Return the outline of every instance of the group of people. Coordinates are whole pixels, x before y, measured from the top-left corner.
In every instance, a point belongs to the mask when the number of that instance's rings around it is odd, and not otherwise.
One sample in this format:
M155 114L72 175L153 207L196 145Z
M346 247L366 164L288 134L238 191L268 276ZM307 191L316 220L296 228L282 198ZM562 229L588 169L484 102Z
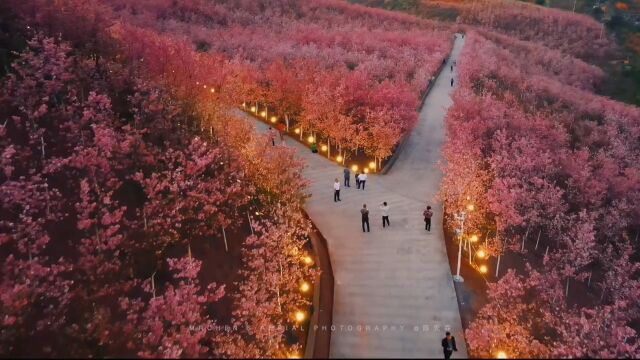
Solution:
M369 210L366 204L363 204L363 206L360 210L361 216L362 228L363 232L370 232L369 215ZM387 202L385 201L378 205L382 215L382 227L390 226L389 213L390 208ZM431 220L433 216L433 212L431 206L427 206L423 213L425 225L425 230L430 232L431 228ZM356 173L355 178L358 189L364 190L367 179L367 173ZM341 202L340 195L341 184L337 177L334 182L334 202ZM344 187L350 187L350 170L346 167L344 170Z

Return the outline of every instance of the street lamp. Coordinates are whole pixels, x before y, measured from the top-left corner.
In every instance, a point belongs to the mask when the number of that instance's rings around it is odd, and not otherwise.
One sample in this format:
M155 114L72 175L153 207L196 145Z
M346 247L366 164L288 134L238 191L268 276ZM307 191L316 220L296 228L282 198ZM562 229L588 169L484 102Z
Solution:
M310 285L306 282L303 282L300 287L300 291L302 292L306 292L310 289Z
M257 111L256 106L251 106L251 112L255 113Z
M358 165L352 165L351 170L352 168L353 173L354 172L358 171Z
M314 138L312 135L307 138L309 139L307 139L309 143L313 143L314 142Z
M276 116L272 116L271 118L271 122L274 123L276 123L277 119L277 118Z
M301 322L305 320L306 316L306 314L302 311L297 311L294 315L296 322Z
M306 255L308 256L303 257L303 262L307 265L311 265L313 264L313 260L310 256Z
M499 359L507 359L507 354L503 351L498 351L496 357Z
M483 259L484 258L486 254L484 250L481 249L477 251L476 255L479 259Z
M338 162L342 162L343 161L343 157L340 155L339 154L336 158L337 163Z
M480 273L484 274L487 273L488 269L486 265L481 265L479 268Z
M459 245L458 250L457 266L456 275L453 276L453 280L456 282L464 282L463 276L460 276L461 263L462 249L462 239L464 232L464 222L466 218L466 214L463 210L462 212L456 214L456 218L460 223L460 228L456 229L459 238L458 241Z
M299 134L300 132L300 128L297 128L294 130L295 134Z
M322 145L321 147L321 151L326 152L328 148L327 145Z
M375 170L376 166L376 163L372 161L372 162L369 163L369 167L370 169Z
M260 114L262 117L266 118L267 114L266 115L266 111L263 110Z
M369 169L368 168L364 168L364 173L367 174L369 173Z

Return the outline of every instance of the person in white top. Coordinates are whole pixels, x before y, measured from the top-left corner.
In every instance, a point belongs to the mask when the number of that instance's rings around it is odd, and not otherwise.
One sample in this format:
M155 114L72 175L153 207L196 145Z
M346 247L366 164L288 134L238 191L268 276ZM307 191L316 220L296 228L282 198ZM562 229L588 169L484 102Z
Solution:
M389 217L389 207L387 203L388 202L384 202L380 204L380 208L382 215L383 228L385 228L385 223L390 226Z
M340 198L340 183L338 179L336 177L334 184L334 202L341 201Z
M358 177L359 182L361 186L361 188L363 191L365 187L365 183L367 179L367 174L365 173L361 173Z

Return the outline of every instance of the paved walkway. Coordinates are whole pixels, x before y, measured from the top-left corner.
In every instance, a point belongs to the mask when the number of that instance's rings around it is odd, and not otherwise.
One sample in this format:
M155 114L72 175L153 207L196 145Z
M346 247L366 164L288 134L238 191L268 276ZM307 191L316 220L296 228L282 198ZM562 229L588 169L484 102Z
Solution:
M307 166L304 173L311 183L309 189L312 195L305 206L308 214L327 240L334 273L335 285L333 322L335 327L331 340L331 357L352 358L375 357L438 358L443 356L440 341L444 335L445 328L450 328L457 340L458 351L453 358L467 357L457 301L446 253L442 223L442 207L432 199L438 190L442 175L438 167L444 134L444 117L451 102L450 95L454 89L450 85L451 74L449 62L439 76L420 113L419 122L409 138L405 148L388 174L383 176L370 175L364 191L356 190L353 178L351 188L341 188L341 202L333 202L333 182L336 177L343 183L342 167L320 155L312 154L309 149L289 138L287 145L298 149ZM425 232L422 211L428 201L435 210L432 233ZM371 233L362 233L359 210L364 202L370 209ZM379 204L383 201L389 202L391 227L382 228ZM456 38L450 62L457 59L464 42L462 38ZM265 131L267 126L257 121L258 130Z

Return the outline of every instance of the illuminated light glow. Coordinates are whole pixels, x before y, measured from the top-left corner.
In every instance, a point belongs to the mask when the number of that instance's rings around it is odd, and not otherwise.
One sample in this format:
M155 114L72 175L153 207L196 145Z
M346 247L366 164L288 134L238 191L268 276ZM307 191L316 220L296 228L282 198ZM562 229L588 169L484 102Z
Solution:
M271 122L274 123L276 123L277 119L277 118L276 116L272 116L271 118Z
M299 134L300 133L300 129L298 128L297 128L293 131L297 134Z
M481 259L485 257L486 255L485 251L481 249L477 251L476 256Z
M486 265L481 265L479 268L480 273L484 273L483 274L487 273L488 269Z
M260 114L262 117L266 117L267 115L266 111L263 110Z
M306 316L306 314L302 311L297 311L294 315L295 319L297 322L301 322L305 320Z
M215 91L214 87L213 89L212 87L210 90L211 93L214 93Z
M207 86L206 84L202 86L204 87L202 88L205 88L206 90Z
M351 169L355 172L358 171L358 165L352 165Z
M471 242L477 242L478 240L478 236L474 234L474 235L471 236L470 239Z
M306 292L309 291L310 287L310 286L307 282L303 282L300 287L300 291L302 292Z
M301 358L299 354L297 353L290 353L289 355L288 353L288 358L293 359L299 359Z
M242 104L243 108L247 107L246 106L246 104L244 101Z
M370 162L369 164L369 168L374 169L376 168L376 163L374 162Z
M257 110L255 106L251 106L251 112L254 112L254 114Z
M470 211L474 211L475 207L473 204L469 204L467 207L468 210Z
M369 169L367 168L365 168L364 171L364 173L368 174L369 173Z
M472 197L468 196L466 197L467 201L470 201L472 199L470 198Z
M303 262L308 265L314 264L313 263L313 259L309 256L305 256L304 258L303 256Z
M313 136L309 136L307 139L309 143L313 143L315 139L314 138Z
M339 154L336 158L337 163L338 162L342 162L343 161L343 157L340 155Z
M322 145L321 150L324 152L326 152L328 148L327 145Z
M507 359L507 354L503 351L499 351L496 356L499 359Z

